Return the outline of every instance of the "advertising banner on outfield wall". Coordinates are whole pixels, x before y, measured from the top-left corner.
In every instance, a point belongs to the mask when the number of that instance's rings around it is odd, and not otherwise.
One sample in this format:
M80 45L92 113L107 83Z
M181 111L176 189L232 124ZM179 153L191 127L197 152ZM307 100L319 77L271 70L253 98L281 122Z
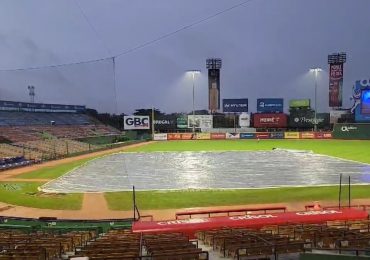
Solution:
M290 108L309 108L310 106L310 99L292 99L294 100L290 100L289 105Z
M282 113L274 113L264 114L255 113L257 114L253 114L253 126L256 128L286 128L287 126L287 115Z
M154 134L153 140L154 139L156 141L167 141L167 134L165 133L161 133L157 134Z
M270 136L269 138L272 139L284 139L284 132L270 132L270 134L269 132Z
M370 124L335 124L334 127L333 133L333 137L337 139L370 139Z
M330 132L316 132L315 134L315 138L318 139L332 139L332 133Z
M303 139L314 139L315 137L315 133L313 132L301 132L300 134L300 138Z
M226 113L239 113L248 112L248 99L244 98L245 99L223 99L223 112Z
M256 134L256 138L259 139L270 139L270 133L268 132L257 132Z
M181 134L179 133L168 133L167 136L167 140L181 140Z
M284 138L287 139L299 139L300 137L299 132L285 132L284 134Z
M149 116L138 116L134 115L132 116L124 116L124 129L127 130L139 130L150 129L150 121Z
M226 139L226 134L224 133L211 133L211 139L216 140Z
M190 133L184 133L182 134L181 135L181 140L190 140L194 139L194 134Z
M240 137L239 133L226 133L226 139L240 139Z
M262 99L257 99L257 112L264 113L276 113L274 112L283 113L284 108L283 103L284 103L282 98L260 98Z
M199 140L207 140L211 139L211 137L210 133L196 133L196 139Z
M195 127L195 128L208 129L213 128L213 116L211 115L188 115L188 128L193 128L193 124Z
M240 139L254 139L256 138L256 134L254 133L240 133Z

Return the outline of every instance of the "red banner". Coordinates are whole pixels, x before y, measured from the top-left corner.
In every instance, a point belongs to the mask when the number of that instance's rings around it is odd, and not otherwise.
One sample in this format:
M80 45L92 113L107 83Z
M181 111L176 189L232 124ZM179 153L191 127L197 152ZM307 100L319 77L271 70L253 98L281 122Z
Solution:
M226 134L224 133L211 133L211 139L218 140L222 139L226 139Z
M257 113L253 115L253 126L256 128L286 128L287 126L287 115L282 113L271 113L267 114Z
M255 134L256 138L261 139L269 139L270 137L270 135L267 131L266 133L262 132L258 132Z
M175 133L171 133L167 134L167 140L181 140L181 134Z
M195 232L203 230L215 229L225 227L233 228L234 227L259 228L269 225L281 225L289 223L325 223L326 221L345 220L367 219L368 213L365 211L354 209L332 209L334 210L312 211L278 213L253 214L242 216L219 217L207 218L196 218L179 220L157 221L139 221L133 223L133 232L139 232L148 233L153 232L157 233L166 232L179 232L186 233L193 237Z
M194 135L191 133L184 133L182 134L181 135L181 139L184 140L192 140Z
M332 133L330 132L316 132L315 134L315 138L318 139L332 139Z
M337 63L333 64L330 64L329 86L329 107L342 107L342 96L343 76L343 63Z

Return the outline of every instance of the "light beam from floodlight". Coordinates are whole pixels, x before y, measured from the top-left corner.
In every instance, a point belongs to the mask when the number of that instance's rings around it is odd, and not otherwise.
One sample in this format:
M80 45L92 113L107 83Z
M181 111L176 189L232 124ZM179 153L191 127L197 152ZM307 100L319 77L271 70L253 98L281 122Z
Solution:
M200 74L202 72L199 70L188 70L187 73L191 73L192 75L192 84L193 88L192 92L193 106L193 123L192 132L195 133L195 76L196 74Z
M317 81L318 73L322 71L322 69L320 68L312 68L314 69L310 69L310 73L311 72L315 73L315 86L314 99L315 103L314 108L314 130L316 133L317 129Z

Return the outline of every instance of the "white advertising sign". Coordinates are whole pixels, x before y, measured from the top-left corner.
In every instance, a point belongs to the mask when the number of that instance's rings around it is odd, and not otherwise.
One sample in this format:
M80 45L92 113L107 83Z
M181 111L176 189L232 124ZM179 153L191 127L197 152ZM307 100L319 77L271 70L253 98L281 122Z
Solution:
M154 134L154 138L152 138L156 141L167 141L167 134L165 133L161 133L157 134Z
M238 133L226 133L226 139L240 139L240 134Z
M213 128L213 116L211 115L198 115L192 116L194 115L188 115L188 128L192 128L194 123L196 129L197 128L208 129Z
M139 130L150 129L150 121L149 116L124 116L124 129L127 130Z
M239 126L243 128L248 127L250 127L250 115L247 113L241 113L239 117Z

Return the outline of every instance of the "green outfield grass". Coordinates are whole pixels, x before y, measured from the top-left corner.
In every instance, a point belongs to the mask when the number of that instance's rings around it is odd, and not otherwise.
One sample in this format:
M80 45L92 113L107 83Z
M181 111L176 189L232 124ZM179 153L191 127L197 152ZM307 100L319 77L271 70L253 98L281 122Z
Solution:
M54 179L59 177L70 171L75 168L87 162L88 161L93 159L94 158L90 158L88 159L84 159L56 166L51 166L45 167L41 169L18 175L14 178L27 179Z
M152 209L175 209L180 208L234 205L268 203L299 202L330 201L334 201L338 200L338 186L323 186L321 187L294 187L282 188L260 189L224 190L200 190L170 191L166 192L160 191L145 191L136 193L136 198L139 209L143 210ZM113 193L106 193L105 196L110 209L115 210L132 210L132 192L115 192ZM358 185L353 185L351 194L352 198L370 198L370 186ZM343 203L347 203L348 188L343 186L342 195Z
M158 192L154 191L149 192L137 192L138 204L141 209L154 209L175 208L226 205L281 202L327 200L337 200L337 187L302 187L300 188L286 188L257 190L253 189L237 190L209 190ZM131 148L127 151L134 152L177 151L215 151L238 150L242 151L269 150L276 148L311 150L318 153L366 163L370 163L370 141L315 140L219 140L215 141L205 140L197 141L181 141L157 142L139 147ZM82 200L82 195L73 194L54 197L42 197L34 195L41 183L22 183L22 189L14 191L0 189L0 201L13 204L40 208L61 209L80 209ZM91 158L77 161L53 167L49 167L17 176L17 178L47 178L54 179L66 173L74 168L87 162ZM106 193L106 198L110 208L118 210L129 210L132 206L131 192ZM353 190L352 198L370 198L370 186L356 186Z
M192 141L180 141L158 142L139 147L131 148L126 151L135 152L143 152L166 151L205 151L244 150L270 150L274 148L298 149L303 150L311 150L316 153L339 157L344 159L348 159L366 163L370 163L370 141L332 140L259 140L261 141L253 140L200 140Z
M77 210L81 208L82 202L83 194L69 194L65 195L61 194L55 195L45 195L38 193L37 188L44 183L36 182L0 182L0 198L1 202L3 202L15 205L30 207L47 209L70 210Z

